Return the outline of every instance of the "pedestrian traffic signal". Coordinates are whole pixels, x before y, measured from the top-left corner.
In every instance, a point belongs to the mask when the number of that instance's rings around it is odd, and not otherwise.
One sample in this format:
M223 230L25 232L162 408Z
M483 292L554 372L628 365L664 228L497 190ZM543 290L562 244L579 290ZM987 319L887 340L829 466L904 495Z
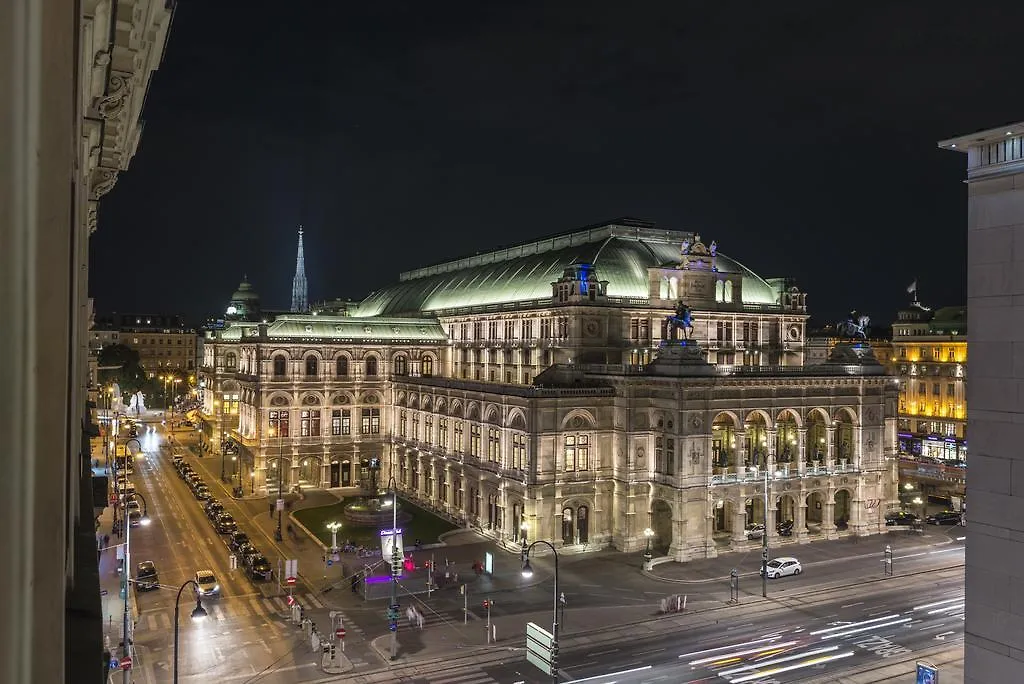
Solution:
M484 600L482 604L483 608L488 609L490 608L491 604L492 603L488 600Z

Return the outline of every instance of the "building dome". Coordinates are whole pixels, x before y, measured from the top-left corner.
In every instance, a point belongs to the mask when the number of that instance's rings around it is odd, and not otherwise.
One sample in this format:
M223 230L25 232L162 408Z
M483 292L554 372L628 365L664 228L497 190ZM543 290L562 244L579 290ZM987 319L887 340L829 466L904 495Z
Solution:
M258 316L260 311L260 299L258 294L253 290L252 285L248 282L247 277L244 277L238 288L233 294L225 312L226 318L234 320L244 320L251 319Z

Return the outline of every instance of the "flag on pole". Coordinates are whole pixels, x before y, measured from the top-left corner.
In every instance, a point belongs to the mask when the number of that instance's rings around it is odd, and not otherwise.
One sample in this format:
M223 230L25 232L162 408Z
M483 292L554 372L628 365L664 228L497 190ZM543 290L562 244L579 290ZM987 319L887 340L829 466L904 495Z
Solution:
M909 293L916 293L917 289L917 281L916 279L907 287L906 292Z

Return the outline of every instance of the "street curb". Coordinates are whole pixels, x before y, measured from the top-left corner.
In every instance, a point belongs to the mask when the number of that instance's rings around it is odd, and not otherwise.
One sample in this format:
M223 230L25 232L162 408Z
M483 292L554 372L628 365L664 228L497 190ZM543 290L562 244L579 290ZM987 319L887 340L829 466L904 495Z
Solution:
M730 575L717 576L712 578L694 579L676 579L661 576L642 568L640 573L650 579L661 582L675 584L699 584L725 582L730 579ZM878 552L873 553L861 554L810 562L805 564L809 567L826 565L844 561L865 559L877 556ZM907 552L919 549L951 545L954 540L949 539L933 543L920 544L902 549L901 552ZM760 577L760 571L739 574L740 577Z

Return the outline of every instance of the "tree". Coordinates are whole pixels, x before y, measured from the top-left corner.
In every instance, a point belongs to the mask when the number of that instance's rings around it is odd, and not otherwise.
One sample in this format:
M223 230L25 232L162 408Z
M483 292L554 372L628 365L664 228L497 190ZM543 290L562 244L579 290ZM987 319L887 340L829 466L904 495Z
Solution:
M98 358L99 374L100 380L104 385L114 381L119 385L122 395L126 396L141 391L148 393L150 383L145 370L141 366L138 352L123 344L113 344L101 349Z

